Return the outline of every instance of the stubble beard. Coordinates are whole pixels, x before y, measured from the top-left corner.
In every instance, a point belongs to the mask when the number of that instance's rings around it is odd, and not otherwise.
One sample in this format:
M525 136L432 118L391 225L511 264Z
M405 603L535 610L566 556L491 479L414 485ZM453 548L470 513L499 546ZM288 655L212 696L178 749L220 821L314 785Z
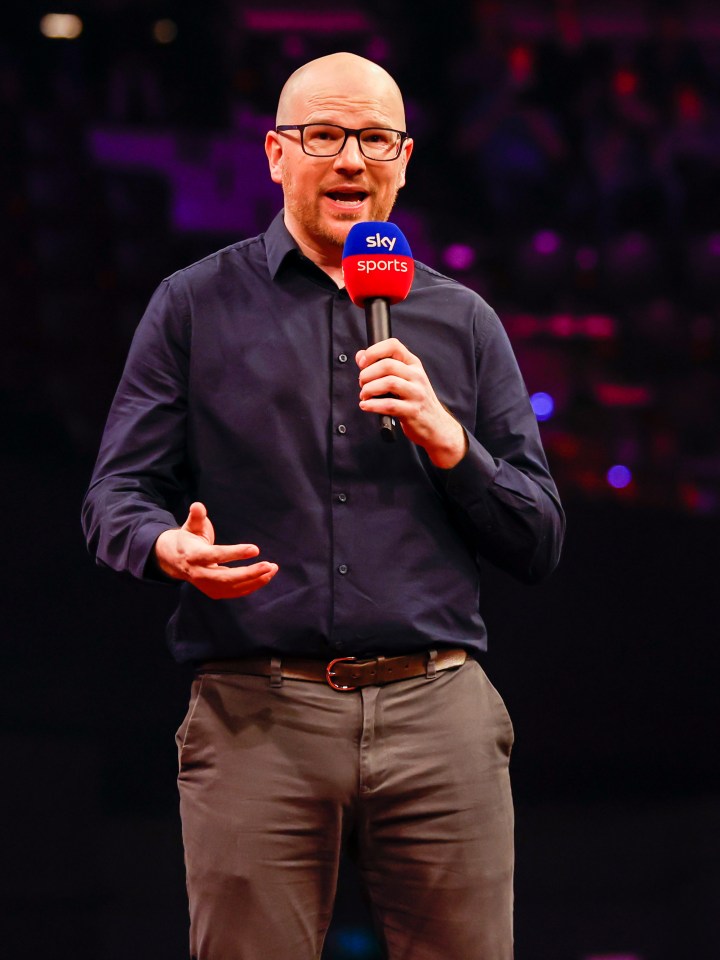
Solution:
M308 197L296 191L290 179L284 177L282 182L285 208L290 212L297 223L303 228L307 235L322 244L327 244L342 250L351 227L356 223L366 220L387 220L395 203L400 188L396 189L389 204L380 209L372 198L369 216L359 216L351 211L346 214L340 213L335 219L338 229L333 229L332 222L322 218L319 207L322 196Z

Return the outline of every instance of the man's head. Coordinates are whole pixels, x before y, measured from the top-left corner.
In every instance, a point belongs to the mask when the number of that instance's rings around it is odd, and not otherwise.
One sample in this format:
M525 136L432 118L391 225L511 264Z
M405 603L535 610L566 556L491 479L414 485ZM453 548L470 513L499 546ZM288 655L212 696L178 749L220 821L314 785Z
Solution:
M282 185L285 201L285 223L306 254L318 262L338 263L347 234L355 222L388 219L398 191L405 184L405 167L412 151L412 140L404 139L397 160L369 159L362 154L357 137L349 135L341 152L333 157L310 156L302 150L300 130L270 131L265 140L272 179ZM373 127L405 131L405 118L402 97L396 83L382 67L354 54L338 53L309 62L291 75L280 95L276 125L326 123L353 129Z

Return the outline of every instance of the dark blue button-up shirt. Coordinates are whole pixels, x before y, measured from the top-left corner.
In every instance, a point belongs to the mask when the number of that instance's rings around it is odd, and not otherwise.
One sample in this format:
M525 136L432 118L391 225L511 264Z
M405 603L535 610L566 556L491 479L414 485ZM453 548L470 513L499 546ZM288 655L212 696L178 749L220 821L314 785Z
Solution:
M536 581L555 568L565 522L543 452L533 411L506 335L493 310L474 292L418 263L410 296L392 310L393 333L421 360L439 397L468 431L469 449L463 460L448 472L434 467L423 450L400 435L393 445L381 440L377 415L361 412L355 351L366 344L364 315L323 271L302 256L279 215L265 234L224 249L162 281L139 325L110 414L82 517L89 544L99 563L142 577L158 578L152 550L159 533L184 521L191 500L205 502L219 543L253 542L280 570L270 584L246 597L215 602L185 582L179 588L179 606L169 625L169 643L178 661L249 656L263 651L307 657L401 653L441 645L463 645L473 654L486 647L477 559L483 556L525 581Z

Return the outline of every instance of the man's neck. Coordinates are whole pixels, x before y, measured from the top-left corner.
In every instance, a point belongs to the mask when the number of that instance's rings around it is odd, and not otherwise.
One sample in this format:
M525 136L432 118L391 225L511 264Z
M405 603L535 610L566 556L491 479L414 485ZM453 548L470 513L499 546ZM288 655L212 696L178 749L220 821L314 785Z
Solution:
M309 242L305 241L298 236L299 231L295 231L292 224L288 224L287 218L285 222L286 227L298 246L302 254L330 277L341 290L345 286L342 269L342 248L338 246L330 249L325 248L321 249Z
M304 255L314 262L316 266L328 275L335 283L339 289L343 289L345 285L341 264L339 265L322 262L312 256L301 247L301 250Z

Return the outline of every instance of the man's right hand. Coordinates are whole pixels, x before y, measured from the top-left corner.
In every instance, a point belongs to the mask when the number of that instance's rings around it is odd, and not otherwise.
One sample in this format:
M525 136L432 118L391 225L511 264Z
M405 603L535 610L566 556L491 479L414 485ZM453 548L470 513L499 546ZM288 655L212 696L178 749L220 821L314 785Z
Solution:
M213 599L231 599L249 594L269 583L278 571L278 565L265 561L245 566L231 567L224 566L227 562L248 559L259 555L259 548L252 544L216 545L214 529L208 517L206 507L200 501L190 505L188 517L182 527L164 531L158 538L154 546L156 560L161 570L170 577L187 581Z

